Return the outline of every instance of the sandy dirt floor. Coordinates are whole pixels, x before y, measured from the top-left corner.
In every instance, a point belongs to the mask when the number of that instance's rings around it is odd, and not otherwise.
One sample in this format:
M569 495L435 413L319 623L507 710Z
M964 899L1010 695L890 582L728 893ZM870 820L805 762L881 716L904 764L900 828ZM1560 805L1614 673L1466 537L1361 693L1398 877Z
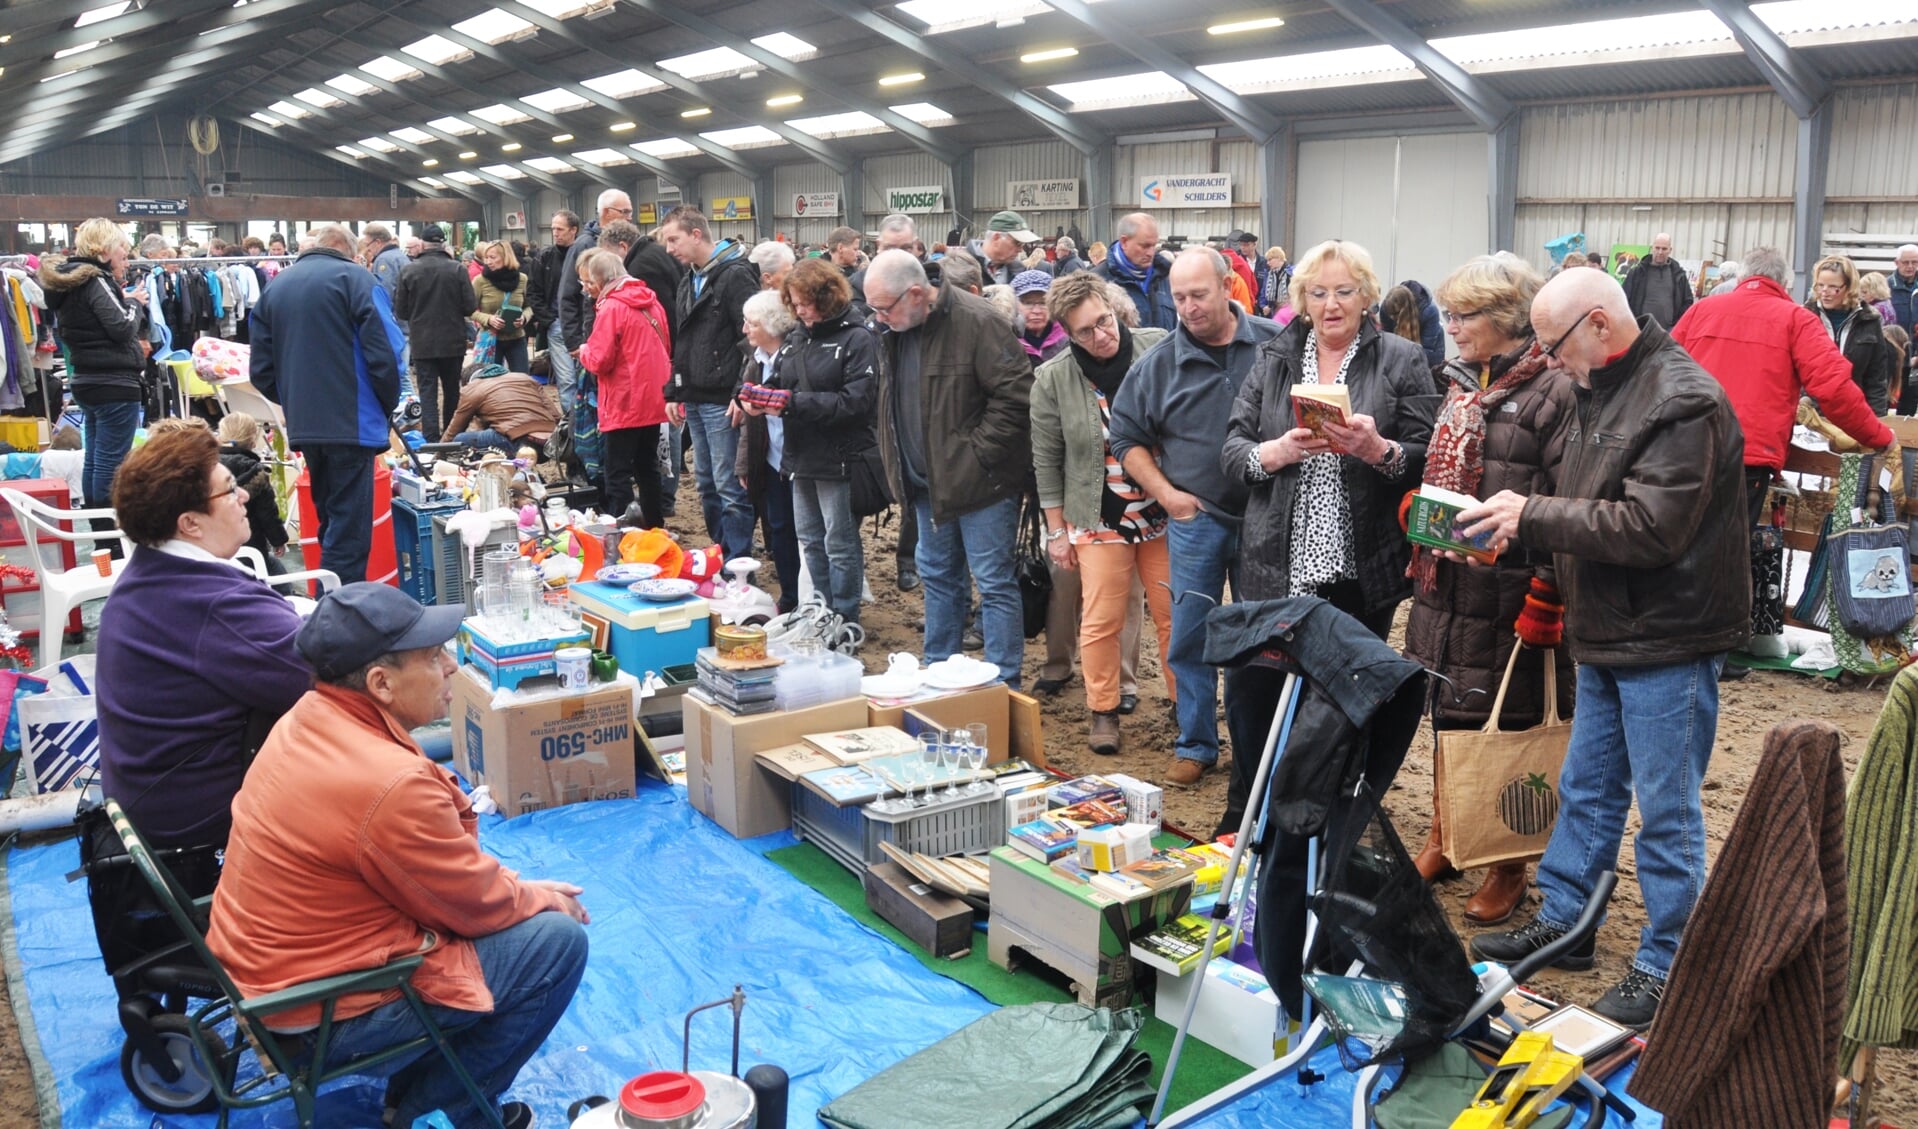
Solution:
M1832 690L1822 679L1758 671L1742 681L1725 684L1715 752L1704 787L1705 817L1714 857L1731 826L1756 765L1765 731L1779 720L1795 716L1822 718L1839 727L1847 737L1844 753L1848 768L1856 768L1883 700L1884 687ZM1087 714L1083 683L1076 675L1069 687L1044 703L1047 753L1053 765L1068 772L1123 771L1145 779L1162 781L1177 733L1166 700L1152 630L1148 630L1140 667L1141 703L1137 712L1123 720L1125 749L1116 757L1096 757L1086 749ZM881 670L887 653L921 649L922 607L919 595L898 593L893 558L897 535L893 526L877 532L868 522L866 536L869 583L877 599L863 614L869 640L862 654L870 671ZM1622 881L1598 940L1598 967L1590 973L1547 973L1537 981L1542 992L1572 1001L1589 1003L1626 972L1644 916L1629 845L1618 865ZM1386 803L1402 838L1416 851L1428 828L1431 799L1431 741L1426 730L1413 746ZM9 1008L0 1022L0 1126L38 1126L30 1075ZM1891 1125L1918 1126L1918 1053L1893 1053L1880 1058L1880 1113ZM1167 820L1200 835L1214 828L1225 805L1226 777L1223 771L1206 774L1196 787L1167 787ZM707 543L698 527L699 504L688 479L678 501L678 517L668 523L689 548ZM1462 937L1474 931L1462 914L1478 874L1440 884L1438 894ZM1024 679L1030 687L1044 658L1043 639L1028 644ZM1536 895L1515 920L1525 920L1536 905Z

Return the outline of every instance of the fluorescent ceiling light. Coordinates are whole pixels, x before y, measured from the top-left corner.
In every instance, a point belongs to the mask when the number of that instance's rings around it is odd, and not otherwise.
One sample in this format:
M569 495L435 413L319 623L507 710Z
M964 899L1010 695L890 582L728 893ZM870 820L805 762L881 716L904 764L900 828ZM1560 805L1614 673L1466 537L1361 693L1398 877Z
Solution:
M608 74L581 80L581 85L612 98L631 98L666 89L667 85L635 69L630 68Z
M1027 53L1020 56L1020 62L1029 64L1063 59L1077 56L1079 52L1076 48L1064 47Z
M282 118L299 119L310 115L311 111L294 103L282 100L269 104L268 111Z
M464 170L455 170L447 174L447 178L469 186L483 183L483 178L472 172Z
M503 126L531 120L528 115L516 108L499 103L467 111L470 116L495 124Z
M925 102L918 102L892 106L888 108L899 114L923 125L948 124L955 120L950 113L933 104Z
M431 143L437 139L431 135L415 127L407 126L388 131L392 136L406 142L416 145L423 145Z
M358 159L364 159L367 155L366 153L349 145L339 145L335 147L337 151Z
M558 113L571 111L590 105L589 101L563 89L555 88L521 96L519 100L549 113Z
M341 74L327 80L324 84L356 97L362 97L378 91L378 87L350 74Z
M515 142L507 142L501 146L501 150L508 153L520 151L522 147L521 143Z
M93 40L68 48L54 52L52 58L57 59L66 58L92 49L100 45L101 40Z
M636 128L636 123L628 121L613 124L610 128L610 132L617 133L627 132Z
M451 25L453 29L473 38L492 44L532 35L538 30L532 23L499 8L492 8L478 15Z
M521 0L524 6L535 10L554 19L569 19L586 11L589 6L588 0Z
M733 148L746 148L785 143L779 134L764 126L753 125L702 133L701 136L717 144Z
M355 144L363 149L384 153L390 153L398 150L400 146L385 138L376 136L361 139Z
M478 127L458 117L446 116L429 122L428 125L433 129L458 136L480 132Z
M1190 100L1194 97L1184 84L1164 72L1153 71L1109 78L1054 84L1048 88L1066 100L1070 110L1077 111Z
M248 117L272 127L277 128L284 123L263 113L257 112L253 112Z
M570 133L554 134L551 139L553 143L562 144L574 140L574 135Z
M775 108L796 105L804 101L803 96L798 94L789 94L771 98L766 101L766 106Z
M878 81L880 86L892 86L908 84L925 80L925 75L921 72L909 72L882 76Z
M359 68L390 82L397 83L420 77L421 72L407 64L389 56L381 56L364 64Z
M316 88L308 88L292 94L292 98L323 108L329 108L343 104L342 100Z
M816 137L825 138L886 132L890 128L872 115L859 111L788 120L785 124Z
M733 48L721 46L703 51L658 61L657 66L691 79L700 79L734 74L755 69L760 65ZM818 53L814 46L787 33L781 32L752 39L753 44L790 60L809 59Z
M538 170L551 173L568 172L573 171L573 166L558 158L547 156L540 156L528 160L526 164Z
M1269 29L1283 26L1285 21L1278 17L1266 17L1210 25L1207 29L1209 35L1220 36L1249 31Z
M680 116L684 119L691 119L710 115L712 109L705 107L700 107L681 111Z
M84 11L78 16L73 26L75 28L82 28L120 15L128 11L132 6L130 0L121 0L120 2L109 4Z
M635 163L630 153L611 148L600 148L572 153L574 157L583 162L599 166L608 166Z
M991 23L1003 26L1014 26L1027 18L1042 15L1052 11L1046 4L1031 0L906 0L896 6L903 12L926 25L929 33L934 34Z
M518 179L526 177L526 173L517 166L509 164L498 164L482 167L481 171L503 179Z
M466 160L475 159L478 155L476 151L463 151L458 154L459 159Z
M636 143L629 146L635 150L656 158L667 159L697 155L701 151L689 143L677 138L666 138Z
M452 41L438 35L431 35L404 46L400 49L405 53L423 59L432 64L443 64L466 57L470 57L470 52Z
M423 167L431 168L437 166L440 162L435 158L427 158L422 163Z

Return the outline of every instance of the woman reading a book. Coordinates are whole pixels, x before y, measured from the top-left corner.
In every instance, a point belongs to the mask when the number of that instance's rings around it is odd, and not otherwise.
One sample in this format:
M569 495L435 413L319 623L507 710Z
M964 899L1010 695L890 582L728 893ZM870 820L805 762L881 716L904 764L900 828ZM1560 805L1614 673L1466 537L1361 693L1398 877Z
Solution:
M1453 273L1437 291L1446 327L1459 352L1439 373L1447 389L1426 459L1423 484L1481 500L1504 489L1526 494L1551 492L1563 448L1562 424L1576 411L1572 384L1549 368L1529 322L1531 300L1544 282L1526 262L1508 255L1475 257ZM1485 725L1514 646L1555 646L1558 600L1549 559L1510 549L1487 568L1450 560L1422 545L1415 548L1410 573L1416 588L1406 634L1406 654L1443 676L1430 682L1432 716L1439 729L1479 729ZM1496 864L1466 905L1466 917L1485 924L1502 922L1520 906L1527 888L1527 863ZM1520 656L1499 722L1504 729L1527 729L1543 721L1543 663ZM1442 830L1435 803L1431 832L1415 863L1427 882L1457 875L1441 849ZM1555 651L1561 716L1570 718L1573 701L1573 664L1563 648ZM1486 797L1486 810L1493 810L1497 797Z

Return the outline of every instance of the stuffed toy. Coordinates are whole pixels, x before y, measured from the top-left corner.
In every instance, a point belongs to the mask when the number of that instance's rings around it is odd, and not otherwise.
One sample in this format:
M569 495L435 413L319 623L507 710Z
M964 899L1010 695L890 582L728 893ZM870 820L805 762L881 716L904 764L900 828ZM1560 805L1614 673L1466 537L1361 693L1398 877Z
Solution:
M703 598L712 598L716 585L722 581L725 556L721 546L714 545L705 549L692 551L684 556L679 574L679 578L693 581L697 585L696 594Z

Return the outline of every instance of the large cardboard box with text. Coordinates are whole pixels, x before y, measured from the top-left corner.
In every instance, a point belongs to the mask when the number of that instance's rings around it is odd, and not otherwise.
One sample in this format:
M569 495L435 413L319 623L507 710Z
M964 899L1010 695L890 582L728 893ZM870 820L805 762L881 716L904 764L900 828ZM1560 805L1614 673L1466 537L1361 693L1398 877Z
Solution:
M862 696L803 709L737 717L687 694L683 699L688 794L692 806L737 838L749 838L784 830L791 826L791 783L761 766L755 753L798 743L807 735L861 727L867 723L867 700Z
M451 715L455 769L472 785L487 784L502 813L508 817L575 802L632 797L635 784L633 683L627 681L601 686L582 694L554 690L521 696L526 699L495 708L495 692L470 665L454 673Z

